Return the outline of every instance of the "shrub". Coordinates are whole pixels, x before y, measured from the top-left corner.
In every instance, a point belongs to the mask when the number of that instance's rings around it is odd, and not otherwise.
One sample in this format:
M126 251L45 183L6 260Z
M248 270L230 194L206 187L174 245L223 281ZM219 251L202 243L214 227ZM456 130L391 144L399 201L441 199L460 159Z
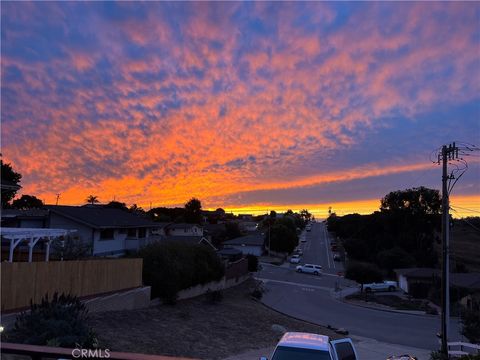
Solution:
M464 310L461 315L461 319L462 327L461 332L470 342L475 343L480 343L480 311Z
M50 301L47 294L43 299L40 304L31 304L30 312L21 313L17 318L13 329L6 333L6 339L13 342L26 344L55 346L64 347L75 347L77 344L85 348L93 348L97 346L96 334L87 326L87 315L88 311L84 304L76 297L73 296L55 293Z
M145 247L139 251L138 255L143 258L143 279L146 284L152 287L152 297L159 297L167 303L174 304L177 299L177 295L180 290L186 289L196 285L203 284L213 281L219 281L224 275L224 266L220 259L213 250L203 245L197 245L172 242L166 243L156 243Z
M248 271L251 272L257 272L259 263L258 259L255 255L249 254L246 256L248 263Z

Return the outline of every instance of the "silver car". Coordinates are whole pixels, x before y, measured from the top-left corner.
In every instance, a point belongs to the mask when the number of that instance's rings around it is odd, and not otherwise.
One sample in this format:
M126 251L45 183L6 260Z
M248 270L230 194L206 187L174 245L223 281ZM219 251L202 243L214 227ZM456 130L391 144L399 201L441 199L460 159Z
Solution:
M318 265L310 264L306 264L304 265L300 265L296 267L296 271L300 273L310 273L316 275L320 275L322 271L322 266Z

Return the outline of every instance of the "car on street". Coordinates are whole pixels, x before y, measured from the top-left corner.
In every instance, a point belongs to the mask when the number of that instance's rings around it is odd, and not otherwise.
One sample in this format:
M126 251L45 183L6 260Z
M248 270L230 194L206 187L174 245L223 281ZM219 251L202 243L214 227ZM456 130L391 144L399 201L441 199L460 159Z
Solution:
M353 343L351 339L347 338L335 340L330 339L328 336L310 333L294 332L287 332L282 337L276 346L272 355L271 360L359 360ZM260 360L269 360L265 357L261 357Z
M305 236L304 236L300 238L300 241L303 243L307 242L307 240Z
M396 281L382 281L384 282L375 283L371 283L365 284L364 283L363 288L366 292L381 291L394 291L397 289L398 285Z
M300 265L296 267L296 271L300 273L310 273L316 275L320 275L322 271L322 266L313 264L303 264L305 265Z
M341 261L341 256L338 254L334 254L333 259L335 261Z
M294 253L300 255L300 256L303 255L303 250L299 248L295 249Z
M311 231L311 225L309 224L310 225L306 225L306 231L309 232Z
M296 254L294 254L290 259L290 263L294 264L298 264L300 261L300 255Z
M336 244L331 244L331 250L333 251L337 251L338 249Z

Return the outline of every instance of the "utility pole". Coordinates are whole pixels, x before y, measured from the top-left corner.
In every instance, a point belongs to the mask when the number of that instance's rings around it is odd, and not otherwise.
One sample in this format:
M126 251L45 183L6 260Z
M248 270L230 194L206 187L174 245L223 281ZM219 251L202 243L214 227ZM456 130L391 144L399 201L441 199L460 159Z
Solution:
M58 206L59 199L60 195L58 192L56 195L56 205Z
M442 282L441 286L442 292L441 303L442 307L441 318L441 352L448 357L448 342L449 328L450 310L449 277L450 272L449 267L449 233L450 229L449 206L449 196L448 183L453 177L453 173L450 177L448 174L448 164L449 160L454 160L458 158L458 149L454 143L448 146L446 145L442 146L441 155L438 160L442 162Z

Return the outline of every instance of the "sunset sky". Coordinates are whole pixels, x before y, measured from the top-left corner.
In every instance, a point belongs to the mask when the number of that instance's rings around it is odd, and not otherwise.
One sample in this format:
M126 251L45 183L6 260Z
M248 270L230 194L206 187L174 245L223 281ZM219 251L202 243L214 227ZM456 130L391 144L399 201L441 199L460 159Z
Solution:
M52 204L60 193L60 204L82 204L89 194L97 195L103 203L114 199L143 207L183 205L191 196L201 199L203 207L248 212L307 208L324 218L330 205L339 215L352 212L369 213L379 208L379 199L391 191L419 186L441 189L441 168L429 160L433 150L454 140L480 145L480 2L333 2L214 2L1 2L1 134L3 159L23 175L21 194L34 195ZM467 158L469 168L453 190L452 205L459 215L480 215L480 155L478 151Z

